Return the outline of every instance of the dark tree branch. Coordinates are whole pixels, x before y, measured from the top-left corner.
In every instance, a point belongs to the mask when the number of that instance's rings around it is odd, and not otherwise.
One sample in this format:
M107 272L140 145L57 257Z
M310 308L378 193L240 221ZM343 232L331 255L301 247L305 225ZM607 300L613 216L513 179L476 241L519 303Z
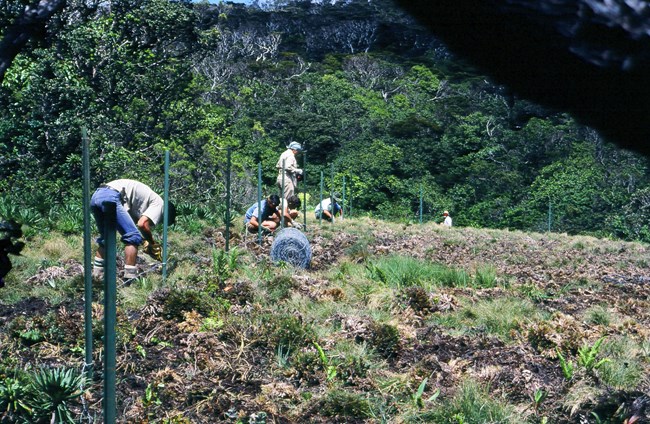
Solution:
M0 83L4 78L5 74L16 56L22 51L29 40L45 36L45 28L49 18L64 7L66 0L40 0L26 6L22 14L16 19L14 23L7 28L0 42Z

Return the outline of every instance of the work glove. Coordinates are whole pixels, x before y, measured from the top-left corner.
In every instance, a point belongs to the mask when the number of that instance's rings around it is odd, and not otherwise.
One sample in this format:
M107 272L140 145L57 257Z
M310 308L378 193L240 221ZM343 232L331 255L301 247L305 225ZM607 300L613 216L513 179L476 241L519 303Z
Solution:
M298 230L302 230L302 224L298 223L300 222L293 221L292 223L292 227L296 228Z
M145 241L143 244L143 249L144 253L145 253L155 260L160 261L162 261L162 246L159 244L155 242L149 243L151 242Z

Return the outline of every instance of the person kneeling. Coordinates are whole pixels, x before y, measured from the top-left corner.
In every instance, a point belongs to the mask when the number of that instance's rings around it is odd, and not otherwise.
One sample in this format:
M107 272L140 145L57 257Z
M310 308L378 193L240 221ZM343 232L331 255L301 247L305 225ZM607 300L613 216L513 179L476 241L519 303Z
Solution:
M245 215L244 223L247 229L251 233L257 233L261 222L262 230L266 232L273 232L278 227L279 215L277 208L280 203L280 199L278 195L274 194L259 202L262 213L260 214L258 210L258 202L254 203L247 211Z
M330 222L334 222L336 215L342 216L342 208L339 204L340 200L338 194L334 194L330 197L326 198L320 203L316 206L315 211L314 210L316 219L324 219Z

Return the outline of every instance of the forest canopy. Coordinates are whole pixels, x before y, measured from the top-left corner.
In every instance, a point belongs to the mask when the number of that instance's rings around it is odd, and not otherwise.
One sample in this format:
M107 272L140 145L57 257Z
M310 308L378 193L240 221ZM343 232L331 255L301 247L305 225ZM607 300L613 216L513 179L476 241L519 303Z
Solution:
M648 214L650 185L647 159L605 143L594 130L577 124L571 117L515 97L504 87L497 85L455 56L438 40L388 0L354 0L334 4L288 1L252 5L162 0L73 0L62 3L30 28L23 48L13 57L0 86L0 215L6 218L27 218L34 224L51 215L51 210L81 203L81 129L89 129L93 185L120 177L136 178L156 188L162 187L163 151L170 150L172 161L171 188L175 201L219 211L224 208L227 148L232 148L232 185L234 205L240 211L255 199L257 165L261 162L266 193L274 190L277 157L294 140L306 147L306 182L299 189L317 197L321 172L325 175L326 190L340 189L344 178L354 213L366 213L392 220L416 220L421 196L425 218L440 220L443 209L451 212L457 225L528 230L551 230L649 241ZM0 36L10 37L32 2L9 0L0 9Z

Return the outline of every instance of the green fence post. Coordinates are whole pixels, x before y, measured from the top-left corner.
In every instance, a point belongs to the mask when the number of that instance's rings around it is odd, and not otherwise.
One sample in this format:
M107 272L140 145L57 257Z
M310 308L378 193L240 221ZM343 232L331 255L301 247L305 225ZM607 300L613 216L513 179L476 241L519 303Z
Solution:
M320 180L320 201L319 205L321 209L321 211L319 215L319 225L322 225L322 220L323 210L322 206L323 196L323 184L324 178L323 171L321 171Z
M84 224L84 305L85 341L85 361L84 366L86 373L86 377L91 381L93 372L93 358L92 353L93 349L92 316L92 263L90 205L90 171L89 146L86 128L82 128L82 135L83 173L83 202Z
M106 201L103 205L105 213L104 237L105 249L104 307L104 420L104 424L114 424L116 417L116 303L116 278L117 274L116 265L116 204Z
M283 159L282 164L282 192L280 193L281 197L281 213L280 211L281 219L281 229L284 228L285 224L284 209L285 200L284 196L285 190L285 163L286 159Z
M258 165L258 222L258 242L260 246L262 243L262 232L261 217L262 215L261 206L262 188L261 190L262 180L262 172L261 161Z
M548 215L548 232L551 232L552 214L552 207L550 199L549 198Z
M423 220L423 191L422 184L420 184L420 190L419 209L419 223L422 224Z
M230 176L231 172L231 147L227 147L227 156L226 179L226 216L225 247L225 251L228 252L229 250L230 228L231 220L231 180Z
M303 189L303 228L305 232L307 229L306 208L307 206L306 190ZM305 148L303 151L303 172L302 176L303 176L302 186L306 189L306 178L307 156L307 152Z
M342 189L342 203L341 207L342 211L341 218L343 220L345 215L344 208L345 210L346 198L346 178L347 177L343 176Z
M335 223L335 218L334 199L334 186L335 188L334 178L335 172L334 163L332 163L331 168L331 175L330 204L332 216L332 223Z
M169 150L165 150L164 177L164 203L163 226L162 255L162 280L163 286L166 280L167 272L168 245L167 247L169 216L169 178L170 158L170 154Z

